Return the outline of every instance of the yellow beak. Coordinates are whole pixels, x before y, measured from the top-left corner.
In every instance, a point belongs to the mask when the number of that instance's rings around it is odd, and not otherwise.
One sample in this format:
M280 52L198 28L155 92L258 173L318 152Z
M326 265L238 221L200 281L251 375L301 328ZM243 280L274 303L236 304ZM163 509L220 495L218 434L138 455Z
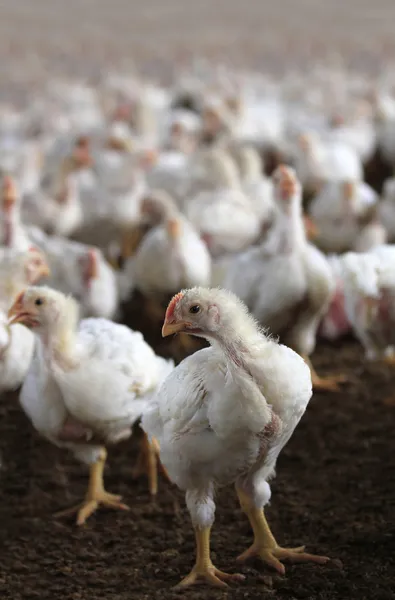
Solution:
M163 324L162 331L162 337L166 337L170 335L178 333L182 331L184 331L185 326L185 322L171 323L166 322Z

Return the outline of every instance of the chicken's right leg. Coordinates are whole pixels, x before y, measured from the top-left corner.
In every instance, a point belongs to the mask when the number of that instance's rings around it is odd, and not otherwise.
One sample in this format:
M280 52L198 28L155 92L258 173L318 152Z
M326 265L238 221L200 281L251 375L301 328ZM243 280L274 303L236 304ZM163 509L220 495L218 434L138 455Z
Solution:
M128 510L128 506L120 502L121 496L115 495L108 492L104 489L103 474L104 468L107 456L106 450L102 447L98 460L91 466L89 483L87 493L84 501L76 506L57 513L55 516L58 517L67 516L77 512L77 525L81 525L85 523L89 516L91 516L97 509L101 505L112 508Z
M214 518L215 507L211 491L202 494L194 491L188 491L186 495L187 505L190 512L195 531L196 545L196 562L190 573L175 587L178 589L183 588L200 583L205 582L216 587L227 587L227 581L240 581L244 580L244 576L240 574L231 574L225 573L219 570L213 565L210 555L210 533Z
M293 548L283 548L278 545L270 529L265 517L263 508L258 508L248 494L240 488L236 488L242 510L248 516L254 535L254 541L251 547L238 557L238 561L244 561L250 558L258 556L263 561L269 565L281 574L285 574L285 568L281 561L286 560L293 562L314 562L320 564L324 564L331 559L327 557L310 554L304 552L304 546Z

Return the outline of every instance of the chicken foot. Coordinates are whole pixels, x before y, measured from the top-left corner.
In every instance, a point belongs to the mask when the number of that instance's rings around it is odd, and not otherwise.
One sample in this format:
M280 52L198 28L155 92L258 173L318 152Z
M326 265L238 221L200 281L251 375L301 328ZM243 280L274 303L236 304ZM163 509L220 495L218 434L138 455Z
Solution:
M215 587L224 588L228 587L226 582L231 581L242 581L246 578L241 574L228 574L217 569L213 564L210 557L210 537L211 527L207 527L203 528L195 527L196 549L196 562L190 573L174 588L177 589L182 589L189 586L202 583L207 583Z
M133 478L137 478L146 473L148 477L150 495L154 496L157 494L158 488L158 461L163 474L170 481L169 477L159 458L160 450L158 442L154 439L150 442L145 432L144 432L137 461L132 473Z
M247 515L254 533L254 543L236 559L241 562L251 558L258 557L282 575L285 573L285 568L281 561L286 560L296 563L313 562L320 564L326 564L330 559L327 557L310 554L304 552L305 546L293 548L283 548L278 545L269 527L264 514L264 510L256 507L250 498L243 490L236 488L242 510Z
M334 392L340 391L340 387L339 384L344 383L348 381L348 377L345 375L334 375L326 377L322 377L318 375L315 369L310 360L307 356L303 355L302 357L310 368L311 375L312 381L313 389L318 390Z
M121 496L112 494L106 491L104 487L103 477L103 473L107 455L106 449L102 448L99 459L91 467L90 472L90 476L87 493L83 502L69 509L56 513L55 517L62 517L77 513L77 525L83 525L86 521L97 509L101 505L114 509L129 510L128 506L120 502Z

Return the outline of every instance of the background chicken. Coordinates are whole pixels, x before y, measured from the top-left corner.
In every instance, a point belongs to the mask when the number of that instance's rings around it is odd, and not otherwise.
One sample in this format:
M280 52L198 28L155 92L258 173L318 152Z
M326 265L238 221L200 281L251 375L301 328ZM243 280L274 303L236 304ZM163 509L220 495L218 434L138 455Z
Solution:
M23 408L37 430L52 443L70 449L76 457L90 467L90 482L84 502L62 514L77 512L77 522L81 526L100 504L114 508L125 508L119 497L104 491L103 471L107 455L104 445L116 443L130 436L132 426L144 412L156 387L173 367L173 363L156 356L152 349L146 344L141 334L103 319L84 319L78 327L78 307L73 299L48 288L31 287L19 294L9 311L10 323L22 323L34 329L38 340L33 360L22 388L20 399ZM155 454L157 450L152 441L147 458L150 492L155 495L157 488L157 480ZM147 454L147 442L142 449Z

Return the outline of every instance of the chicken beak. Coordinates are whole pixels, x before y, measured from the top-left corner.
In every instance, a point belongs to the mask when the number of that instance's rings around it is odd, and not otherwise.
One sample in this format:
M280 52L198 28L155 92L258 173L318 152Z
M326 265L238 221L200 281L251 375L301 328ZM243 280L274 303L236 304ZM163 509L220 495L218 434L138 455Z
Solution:
M38 272L39 278L46 278L50 276L52 274L48 265L44 263L40 268Z
M183 331L184 331L186 323L182 321L180 322L169 322L165 321L162 328L162 337L166 337L170 335L179 333Z
M13 304L8 312L8 324L11 325L17 323L29 322L29 315L24 309L23 302L24 292L21 292L16 298Z
M309 240L313 240L317 238L319 233L319 232L318 228L314 222L309 216L305 215L304 218L304 224L307 237Z

